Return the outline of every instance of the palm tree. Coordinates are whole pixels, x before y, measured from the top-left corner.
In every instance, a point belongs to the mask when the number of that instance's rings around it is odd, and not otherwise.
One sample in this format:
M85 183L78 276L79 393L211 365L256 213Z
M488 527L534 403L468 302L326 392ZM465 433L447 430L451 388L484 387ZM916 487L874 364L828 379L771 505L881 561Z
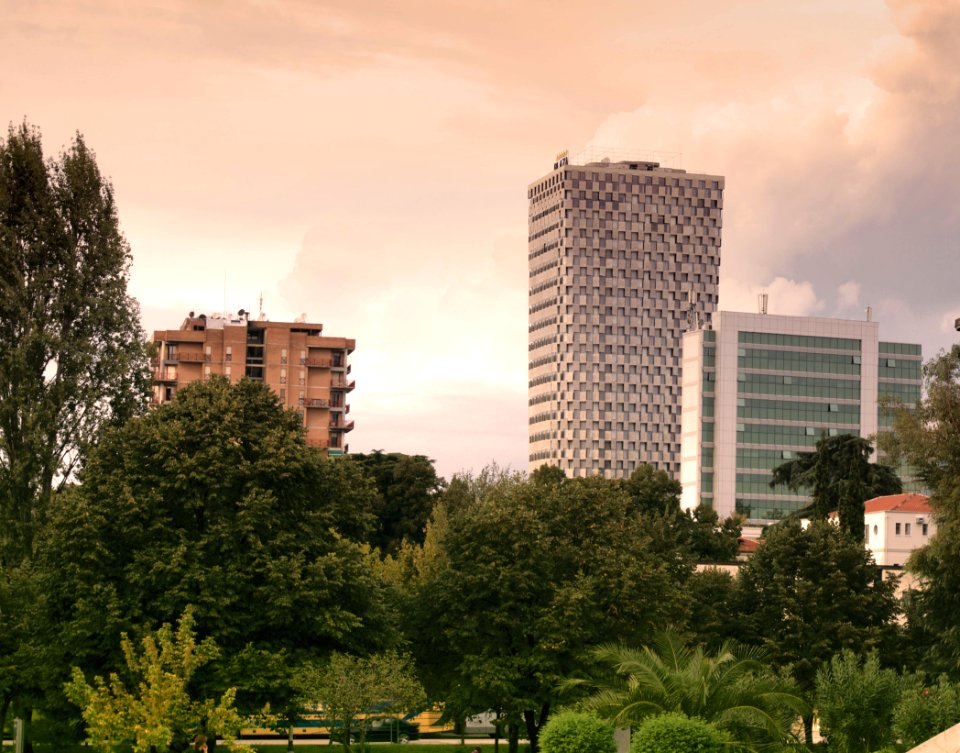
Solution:
M590 687L594 691L579 704L618 726L636 726L647 717L670 712L680 712L691 717L699 717L727 733L732 745L747 750L775 749L789 739L794 722L809 708L789 683L775 675L761 660L762 656L757 650L739 647L726 641L715 654L707 655L702 647L691 649L673 632L660 634L653 645L638 650L617 644L604 645L593 650L592 657L598 665L610 669L602 681L572 680L565 683L565 688Z

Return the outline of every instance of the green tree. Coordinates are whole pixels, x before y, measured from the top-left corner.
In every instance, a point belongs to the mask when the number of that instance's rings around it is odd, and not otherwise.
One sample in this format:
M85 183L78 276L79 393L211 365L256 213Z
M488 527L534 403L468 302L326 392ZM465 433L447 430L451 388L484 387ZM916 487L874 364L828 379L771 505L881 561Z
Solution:
M149 392L149 366L136 302L126 294L131 251L121 233L111 184L101 176L94 155L79 134L57 159L45 161L39 131L26 124L9 128L6 140L0 140L0 582L0 653L9 658L20 652L32 629L20 618L25 607L20 596L30 590L30 564L38 531L53 493L68 481L105 425L116 425L144 410ZM20 680L19 660L10 659L0 671L0 728L12 701L28 706L32 692Z
M920 587L911 594L908 612L912 632L923 640L926 649L925 664L930 671L948 673L953 680L960 679L960 345L955 345L949 352L941 353L924 367L924 398L915 410L899 409L896 413L893 432L882 437L883 447L895 461L906 463L931 491L930 502L938 528L926 547L916 550L908 563L908 569L919 577Z
M828 739L830 750L839 753L869 753L893 742L892 726L894 709L900 695L901 686L900 679L895 671L881 668L878 655L873 651L863 659L848 649L832 657L829 663L820 667L816 675L816 705L822 735Z
M425 698L423 687L417 679L410 658L393 651L363 657L334 653L326 664L307 666L299 683L302 696L307 703L321 707L330 724L331 739L337 730L341 731L340 740L348 752L354 731L358 729L358 741L362 750L365 744L366 729L370 720L412 710L421 705Z
M945 675L941 675L935 684L925 683L921 677L906 678L903 691L893 711L893 730L895 738L899 740L904 749L909 750L955 725L960 722L960 686L951 682Z
M431 676L444 679L442 698L456 700L459 708L501 709L510 724L524 723L533 751L537 749L539 732L557 698L557 682L580 668L584 649L613 636L640 643L656 628L686 616L687 600L663 560L651 552L640 518L630 513L631 499L618 485L599 478L571 479L561 484L544 485L502 475L484 487L479 500L458 505L437 543L443 554L427 561L434 566L411 574L412 591L406 610L407 630L419 662L431 666Z
M832 437L823 436L817 443L815 451L798 453L798 457L774 468L771 486L783 484L797 492L810 491L812 498L811 505L803 512L818 520L826 519L830 512L838 511L841 528L857 541L864 541L863 503L868 499L884 495L901 493L902 483L890 465L869 462L874 447L868 440L852 435L840 435Z
M350 460L359 464L376 485L380 494L373 510L375 525L370 537L370 543L385 553L395 553L404 539L422 544L426 524L437 500L445 487L443 479L437 476L433 461L422 455L407 455L400 453L385 453L379 449L371 453L351 455Z
M645 513L671 513L680 509L681 485L666 472L647 464L640 464L623 483L632 501L632 507L634 511Z
M263 384L245 380L233 385L220 378L194 383L178 392L176 399L108 434L87 461L81 475L82 485L56 497L38 554L37 566L42 570L43 618L37 622L34 641L44 684L52 693L63 667L73 663L90 672L110 665L118 633L168 621L192 604L199 629L218 643L223 656L199 681L211 694L230 686L238 688L237 703L242 710L257 710L267 701L280 711L294 704L290 676L304 661L326 657L333 650L364 652L387 645L394 639L393 616L371 556L360 543L369 532L368 510L375 491L356 466L324 458L304 444L301 418L281 407L276 396Z
M631 753L720 753L727 747L723 736L710 724L696 717L692 718L678 712L670 712L657 716L653 716L645 720L633 736L630 749Z
M542 730L540 740L542 753L616 753L617 748L615 743L613 726L593 715L569 710L552 715Z
M798 520L787 520L770 529L752 557L741 569L738 582L737 611L741 615L742 641L763 647L774 666L790 674L802 691L812 698L817 670L844 648L863 653L891 646L897 637L896 617L899 609L895 594L896 580L884 580L867 549L827 521L814 521L804 530ZM812 720L808 715L805 720L809 742Z
M211 638L197 643L193 618L189 609L181 618L175 632L169 623L162 625L154 635L147 635L142 641L142 652L138 653L132 642L124 632L121 643L125 664L133 685L132 691L116 671L106 679L98 675L90 686L80 668L74 667L71 680L66 684L66 694L80 708L87 731L86 743L97 750L109 753L132 747L133 753L181 753L194 736L201 734L225 738L228 748L243 723L233 706L235 689L228 689L219 700L198 700L191 697L190 680L201 668L217 657L219 651Z
M617 727L640 726L647 718L677 711L689 717L699 717L725 732L731 743L747 749L778 748L790 738L792 725L801 714L809 710L790 683L776 676L762 661L760 652L725 642L715 654L709 654L700 646L689 649L675 632L660 634L654 643L638 650L614 644L597 647L591 654L594 664L609 671L599 682L573 681L566 687L593 686L594 692L580 703L583 708L611 721Z

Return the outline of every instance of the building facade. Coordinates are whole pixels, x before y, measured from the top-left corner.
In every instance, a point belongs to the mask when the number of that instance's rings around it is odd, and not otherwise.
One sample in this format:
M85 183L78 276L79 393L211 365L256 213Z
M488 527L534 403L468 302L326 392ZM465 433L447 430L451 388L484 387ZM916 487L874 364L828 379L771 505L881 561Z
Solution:
M171 400L178 389L192 382L220 374L233 382L245 377L265 383L277 394L285 407L297 411L303 418L308 445L324 449L329 456L347 453L346 434L353 429L353 422L346 419L351 407L345 400L355 385L348 377L351 369L348 359L356 344L353 339L322 336L322 324L301 322L292 323L251 320L242 309L236 316L194 316L192 311L177 330L154 331L153 342L155 346L153 404L160 404Z
M870 438L891 425L891 410L880 405L885 396L909 407L920 399L921 346L880 341L877 322L728 312L715 313L712 327L684 334L681 463L682 506L689 509L700 503L712 506L722 518L738 512L753 525L766 525L806 506L810 498L783 487L770 488L772 469L804 451L811 451L822 436L849 434Z
M679 472L682 332L709 323L717 304L724 181L720 176L693 174L646 161L594 162L576 166L561 154L552 171L528 187L529 333L528 340L529 470L546 463L560 468L570 476L627 477L638 464L650 463L677 476Z
M865 544L871 550L878 565L893 567L904 567L913 551L927 545L938 530L927 495L915 493L906 493L875 498L864 502Z

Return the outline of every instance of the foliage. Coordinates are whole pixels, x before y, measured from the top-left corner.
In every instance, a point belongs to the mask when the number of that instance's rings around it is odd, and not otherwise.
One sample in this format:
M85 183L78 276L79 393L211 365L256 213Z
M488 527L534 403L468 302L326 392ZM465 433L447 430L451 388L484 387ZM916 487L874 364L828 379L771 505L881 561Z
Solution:
M380 494L372 512L375 520L375 528L370 537L371 545L387 553L395 553L404 539L422 544L426 523L445 485L443 479L437 476L432 460L422 455L407 455L400 453L385 453L379 449L369 454L357 454L349 456L350 461L360 464L364 471L375 483Z
M94 156L79 134L57 160L44 161L39 131L25 124L9 128L6 141L0 143L0 562L11 567L31 553L37 522L55 486L64 483L104 426L117 424L144 410L149 388L149 371L137 304L126 292L130 252L120 230L112 187L100 174Z
M568 710L552 715L541 732L540 745L543 753L616 753L616 745L613 735L614 731L612 725L590 714Z
M788 461L773 469L772 486L784 484L794 491L811 491L812 503L806 511L814 520L825 520L830 512L838 511L841 528L857 541L863 541L863 503L868 499L884 495L900 493L903 489L900 480L891 466L869 462L874 448L868 440L852 435L840 435L832 437L825 436L818 440L814 451L798 453L797 459Z
M918 677L907 683L893 711L893 733L907 751L960 722L960 687L942 674L934 685L926 685Z
M821 734L829 740L830 751L838 753L868 753L892 742L892 723L894 708L900 694L901 680L895 671L881 668L878 655L873 651L863 660L848 649L832 657L829 663L821 666L816 675L816 702Z
M369 521L363 512L376 492L355 466L325 459L304 444L300 417L282 409L275 395L263 384L245 380L233 385L219 377L181 389L173 401L109 434L91 456L81 476L82 485L55 499L37 563L42 572L42 614L36 626L37 662L49 668L51 686L63 666L76 663L89 672L110 665L118 632L168 621L192 604L199 629L216 640L224 655L199 681L210 693L234 685L241 710L257 710L268 700L280 712L293 703L290 676L303 661L325 657L332 650L366 651L394 640L390 607L366 550L349 537L365 537Z
M868 550L827 521L814 521L804 530L796 519L783 522L769 530L752 557L741 569L738 582L737 599L744 641L763 647L774 666L790 674L804 693L813 694L817 669L845 647L860 653L891 645L897 635L896 618L898 607L894 592L896 581L883 579ZM811 720L807 717L807 732L809 737Z
M778 746L788 740L793 722L808 709L789 683L774 675L762 661L760 652L726 642L714 655L708 655L701 646L690 648L685 646L678 635L669 632L659 635L655 643L638 650L619 645L604 645L591 652L595 664L610 669L610 675L593 684L595 692L580 703L582 707L612 721L616 727L636 726L649 717L674 712L701 718L728 733L731 742L744 747Z
M717 730L708 723L698 718L691 718L679 712L671 712L647 718L636 731L632 737L630 753L721 753L724 749L724 740Z
M190 740L200 732L223 737L229 744L239 731L242 721L233 706L235 690L229 688L217 702L211 700L199 701L192 698L189 685L192 675L219 655L215 643L208 638L197 644L192 614L188 611L181 617L176 632L166 623L153 635L146 636L142 642L142 653L137 652L131 640L124 633L121 643L126 666L135 684L135 690L129 690L118 673L111 673L108 679L96 676L91 687L80 669L74 666L72 680L65 686L69 700L80 707L87 729L87 743L98 750L110 753L132 746L134 753L152 753L156 751L182 751Z
M307 704L321 706L331 723L331 729L342 729L341 741L346 749L350 750L350 733L359 726L359 741L362 748L365 741L365 726L357 721L361 714L369 715L372 709L376 709L378 714L387 715L413 709L424 702L424 691L415 675L410 658L392 651L364 657L358 657L334 652L326 665L312 665L305 667L299 685L302 698Z
M582 667L583 649L614 636L641 643L657 628L686 616L686 599L664 561L650 550L650 541L639 518L630 512L632 501L619 485L599 478L570 479L563 483L545 485L502 474L481 485L462 480L462 494L433 544L443 555L434 554L420 567L415 559L409 582L413 585L403 615L418 662L435 681L431 690L460 709L499 709L510 724L522 721L535 751L539 728L547 719L561 679Z
M896 460L909 466L931 491L930 502L938 528L928 545L914 552L907 567L921 579L921 588L912 594L909 615L911 628L916 636L923 639L927 649L925 660L927 669L947 672L953 680L960 679L960 345L956 345L948 352L942 353L924 366L925 396L916 410L897 410L893 431L882 437L884 449Z
M680 506L681 485L666 472L648 464L639 464L624 484L627 492L630 496L632 511L644 513L667 513L679 510Z
M704 646L706 650L716 652L725 641L736 638L740 633L740 617L736 607L737 584L736 579L729 573L715 567L708 567L693 573L686 583L685 588L691 599L691 609L686 632L695 637L693 642Z

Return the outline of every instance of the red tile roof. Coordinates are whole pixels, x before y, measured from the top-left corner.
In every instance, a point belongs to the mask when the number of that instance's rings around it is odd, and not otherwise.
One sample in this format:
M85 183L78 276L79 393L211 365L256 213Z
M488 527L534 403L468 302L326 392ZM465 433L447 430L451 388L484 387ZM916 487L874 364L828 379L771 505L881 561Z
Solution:
M751 554L756 551L759 544L758 540L741 537L739 540L739 546L738 551L743 554Z
M927 496L916 493L906 493L879 497L866 501L864 507L865 514L879 512L902 512L931 514L932 510L929 504Z

